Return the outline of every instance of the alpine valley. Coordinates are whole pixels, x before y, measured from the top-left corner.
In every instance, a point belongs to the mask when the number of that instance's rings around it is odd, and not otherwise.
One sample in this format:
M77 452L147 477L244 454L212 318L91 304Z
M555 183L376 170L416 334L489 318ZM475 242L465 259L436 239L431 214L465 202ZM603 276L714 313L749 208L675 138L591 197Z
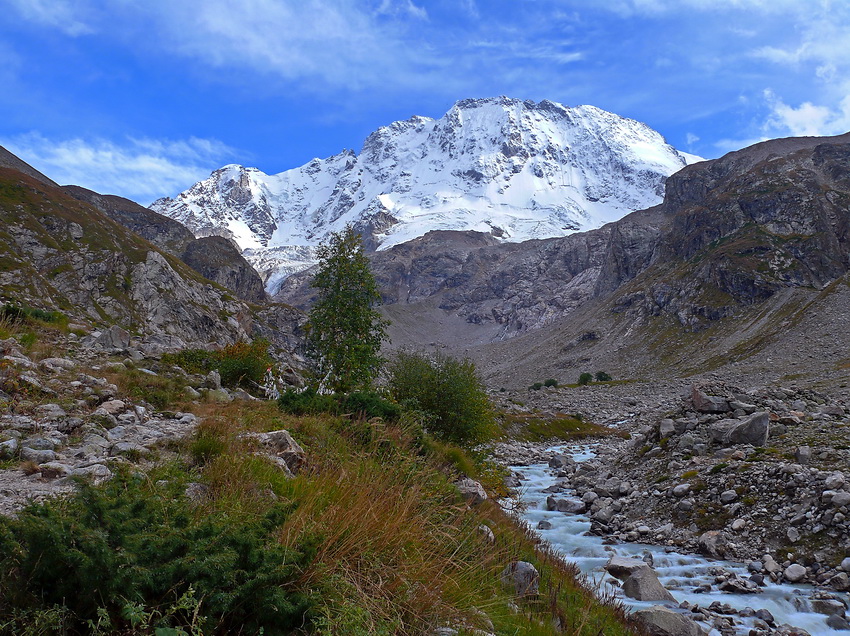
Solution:
M157 199L149 209L127 199L56 182L2 148L0 159L0 514L22 520L0 522L0 558L17 560L0 574L0 590L17 589L13 602L0 594L0 633L208 633L223 633L368 634L614 634L799 636L848 632L850 566L850 135L771 139L708 161L679 151L644 124L596 108L498 98L460 100L439 120L415 116L369 134L359 153L348 151L273 175L238 165L224 166L176 197ZM426 359L466 358L475 364L503 437L471 450L429 437L432 416L400 399L378 417L365 417L374 402L324 402L329 411L282 412L271 394L337 399L302 389L307 373L305 323L314 301L315 248L350 224L361 234L390 325L386 357L414 349ZM113 572L138 594L175 571L153 606L116 594L71 607L65 599ZM65 534L76 558L92 545L100 561L64 567ZM85 494L50 514L26 503ZM79 627L38 632L36 618ZM49 545L38 560L25 556L40 545ZM592 593L578 569L599 581ZM155 518L157 531L132 534ZM121 508L134 491L143 503ZM219 568L228 559L253 565Z

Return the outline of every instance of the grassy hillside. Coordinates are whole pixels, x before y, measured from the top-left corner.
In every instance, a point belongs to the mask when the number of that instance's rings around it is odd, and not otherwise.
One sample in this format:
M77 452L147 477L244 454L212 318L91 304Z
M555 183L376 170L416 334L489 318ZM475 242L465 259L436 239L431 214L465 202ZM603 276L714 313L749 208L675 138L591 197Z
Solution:
M492 499L470 506L453 484L461 475L479 479L491 493L503 492L503 470L463 450L428 438L410 414L395 422L333 415L292 416L270 401L235 400L228 403L186 399L186 375L172 375L167 364L151 361L158 375L103 361L84 371L101 375L127 404L157 404L159 417L174 417L173 412L194 412L201 422L191 437L109 463L116 477L98 486L83 483L74 495L27 507L14 519L0 519L0 633L17 634L383 634L430 634L442 626L464 634L576 634L616 636L632 633L619 609L599 602L582 585L576 569L540 548L533 535L510 519ZM11 380L3 386L13 393L8 405L16 415L37 414L42 404L60 402L85 421L98 421L94 405L82 405L69 395L16 394ZM503 570L517 560L532 562L541 574L539 593L521 597L500 581ZM287 430L304 451L286 469L249 434ZM63 354L60 331L37 335L53 343L41 353L29 348L33 359ZM7 474L28 469L12 458L0 466ZM57 378L51 387L71 384ZM21 336L12 328L2 335ZM72 433L66 444L79 443Z

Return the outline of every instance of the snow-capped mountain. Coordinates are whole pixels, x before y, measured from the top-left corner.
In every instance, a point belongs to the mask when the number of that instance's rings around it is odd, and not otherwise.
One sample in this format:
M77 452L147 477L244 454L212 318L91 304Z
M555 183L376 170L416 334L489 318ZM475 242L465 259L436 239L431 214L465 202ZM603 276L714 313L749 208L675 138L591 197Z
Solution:
M327 159L315 159L303 166L274 175L237 165L226 165L175 198L154 201L151 208L188 226L196 235L221 234L233 238L267 281L267 288L272 294L284 277L313 263L313 249L329 235L350 223L362 233L368 247L381 250L439 229L486 231L506 241L563 236L579 230L591 229L662 200L665 179L697 158L678 151L647 125L591 106L566 107L550 101L534 102L502 97L459 101L439 120L416 116L378 129L367 138L359 155L349 149Z

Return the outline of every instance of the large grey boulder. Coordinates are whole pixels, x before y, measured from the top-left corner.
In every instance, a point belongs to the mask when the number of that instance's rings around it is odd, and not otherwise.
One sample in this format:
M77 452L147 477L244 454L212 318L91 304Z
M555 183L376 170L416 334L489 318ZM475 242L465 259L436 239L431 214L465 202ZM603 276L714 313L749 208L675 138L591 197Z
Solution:
M628 597L643 601L663 601L676 602L676 600L664 586L660 582L655 572L650 567L636 569L632 573L623 583L623 592Z
M512 588L517 596L523 596L536 595L539 590L539 582L540 576L533 564L522 561L515 561L505 567L501 574L501 580L502 584Z
M691 400L695 410L704 413L724 413L731 410L728 401L723 398L714 396L710 396L705 393L694 384L691 391Z
M605 565L605 569L613 576L621 580L626 579L639 569L650 567L645 561L638 559L613 555Z
M783 573L786 580L793 583L801 581L806 575L806 568L799 564L792 564L787 567Z
M108 350L115 349L125 349L129 347L130 341L130 334L124 329L117 325L114 325L95 338L92 344L94 347Z
M767 441L770 429L768 412L758 412L743 420L721 420L710 425L709 432L712 440L723 445L748 444L755 446L763 446Z
M634 618L641 622L652 636L705 636L705 632L694 620L683 614L663 606L654 606L647 609L639 610L631 614Z
M714 558L724 558L727 554L727 540L725 535L720 531L705 531L698 539L699 551L704 555Z

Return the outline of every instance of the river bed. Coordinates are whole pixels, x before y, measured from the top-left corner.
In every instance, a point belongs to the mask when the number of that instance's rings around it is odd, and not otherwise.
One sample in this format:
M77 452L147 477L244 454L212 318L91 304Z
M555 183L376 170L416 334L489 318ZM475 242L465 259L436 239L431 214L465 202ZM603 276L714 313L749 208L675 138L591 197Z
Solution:
M660 603L636 601L624 596L618 586L613 587L606 581L615 581L603 568L613 554L640 559L648 555L661 582L677 600L707 608L715 600L739 610L746 608L767 609L773 616L777 625L786 624L804 629L813 636L850 633L832 629L826 623L826 616L809 611L809 598L814 590L811 586L767 583L761 594L735 594L717 590L711 570L717 566L746 578L750 574L744 564L727 561L710 560L698 555L669 552L664 547L635 543L605 544L604 537L588 535L591 524L587 515L546 510L546 499L551 493L543 491L557 482L553 471L546 463L510 467L521 476L521 500L525 508L520 515L541 537L568 560L573 561L605 592L613 591L625 606L635 609L646 608ZM559 446L549 450L569 455L578 463L594 457L592 446L569 447ZM754 619L733 616L738 634L748 634ZM706 583L713 585L710 592L695 593L695 589ZM537 526L542 519L551 523L552 528L539 530ZM574 497L575 492L568 490L557 496L568 498ZM702 622L701 626L708 631L712 626ZM712 636L720 633L712 630Z

